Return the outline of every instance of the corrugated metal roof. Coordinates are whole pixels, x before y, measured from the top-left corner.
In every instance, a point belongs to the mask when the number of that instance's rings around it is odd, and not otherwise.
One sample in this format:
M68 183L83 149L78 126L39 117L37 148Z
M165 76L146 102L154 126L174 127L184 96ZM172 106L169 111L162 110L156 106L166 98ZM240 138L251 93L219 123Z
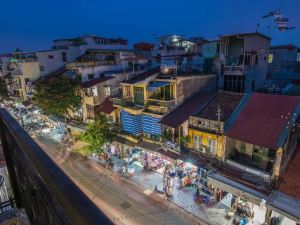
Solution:
M156 74L160 73L160 67L156 67L154 68L149 70L143 73L139 74L132 78L126 81L124 81L121 83L133 84L144 80Z
M300 199L300 146L298 145L286 169L286 170L280 180L276 187L277 190L286 194L293 197Z
M114 78L115 77L101 77L94 79L83 83L81 86L84 88L88 88L94 86L98 84Z
M268 148L275 149L280 146L277 146L279 140L284 132L288 122L299 104L300 100L300 96L287 96L273 95L258 93L253 93L240 111L232 121L231 125L225 129L225 136L243 141L249 143Z
M176 128L188 120L188 118L202 108L209 100L213 95L215 93L202 93L202 92L188 100L168 114L164 117L162 118L161 123L165 125L169 126L173 128Z
M103 103L101 103L98 107L97 105L95 111L98 112L100 112L108 114L112 113L113 111L117 109L117 108L113 106L113 103L111 98L106 98Z

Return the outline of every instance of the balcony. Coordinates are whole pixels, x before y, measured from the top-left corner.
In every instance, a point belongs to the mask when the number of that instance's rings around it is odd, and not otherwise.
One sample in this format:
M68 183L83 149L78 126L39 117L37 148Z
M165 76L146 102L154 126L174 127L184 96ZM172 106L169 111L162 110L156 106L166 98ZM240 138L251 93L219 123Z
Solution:
M153 106L164 107L168 109L171 109L175 107L175 100L164 100L149 98L147 103L148 103L149 106Z
M75 67L86 67L103 66L108 66L117 65L117 62L115 61L94 61L80 62L76 61L78 62L74 62L66 64L66 68L69 69L71 69Z
M14 83L8 86L10 87L7 89L14 90L18 90L22 89L21 85L18 83Z
M111 225L113 224L75 184L49 157L31 138L6 110L0 108L0 129L1 141L12 188L15 198L16 204L18 208L24 208L31 224L56 225L89 225L104 224Z
M224 75L243 75L244 73L244 66L240 65L236 65L238 66L224 66Z
M120 98L113 98L113 104L115 107L124 108L130 111L131 113L136 114L140 114L144 110L144 106L136 105L133 101L132 99L126 98L122 98L118 97Z
M20 70L14 70L10 72L12 76L16 76L23 75L23 72Z
M101 104L101 98L98 96L85 96L84 98L84 102L89 105L93 105L92 106Z

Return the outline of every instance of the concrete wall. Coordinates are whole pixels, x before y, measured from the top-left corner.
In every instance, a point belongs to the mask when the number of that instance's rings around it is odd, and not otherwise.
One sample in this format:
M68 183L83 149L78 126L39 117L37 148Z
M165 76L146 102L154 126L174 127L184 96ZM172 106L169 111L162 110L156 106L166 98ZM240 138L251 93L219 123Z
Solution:
M189 76L177 76L176 79L176 86L175 90L176 96L176 104L180 104L181 103L188 98L197 93L200 91L214 91L216 88L216 76L214 75L196 75L192 76L188 75Z
M37 52L36 54L40 65L44 67L44 71L41 71L43 76L44 75L45 75L55 71L64 65L65 62L63 62L62 57L62 52L67 52L67 50L48 50L50 51L45 51ZM49 58L49 56L53 56L53 58Z
M297 59L297 49L290 50L286 49L274 49L270 50L270 53L273 53L273 62L268 65L268 73L271 74L282 72L294 71L294 68L286 68L282 67L282 64L293 63L295 63Z

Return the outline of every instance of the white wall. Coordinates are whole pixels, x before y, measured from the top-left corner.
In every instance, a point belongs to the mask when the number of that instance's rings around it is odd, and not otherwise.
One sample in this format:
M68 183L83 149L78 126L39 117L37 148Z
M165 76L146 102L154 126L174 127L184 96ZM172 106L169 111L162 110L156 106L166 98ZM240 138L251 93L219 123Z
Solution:
M45 75L50 73L58 69L64 65L64 63L62 59L62 50L48 50L50 51L45 51L37 52L36 54L41 67L42 66L44 67L44 71L41 71L42 75ZM50 60L49 56L53 56L52 60L51 58ZM65 51L66 53L66 50Z

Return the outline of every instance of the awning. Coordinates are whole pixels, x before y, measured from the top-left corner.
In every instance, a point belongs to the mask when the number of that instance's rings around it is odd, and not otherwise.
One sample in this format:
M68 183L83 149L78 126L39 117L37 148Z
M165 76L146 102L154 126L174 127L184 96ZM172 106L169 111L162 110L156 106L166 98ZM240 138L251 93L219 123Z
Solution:
M268 197L267 196L242 184L225 177L218 173L214 170L210 170L208 173L208 183L222 190L230 193L236 196L243 196L248 200L253 203L260 205L262 199L266 199Z
M147 90L155 90L155 89L169 85L170 85L170 82L155 82L147 86Z

